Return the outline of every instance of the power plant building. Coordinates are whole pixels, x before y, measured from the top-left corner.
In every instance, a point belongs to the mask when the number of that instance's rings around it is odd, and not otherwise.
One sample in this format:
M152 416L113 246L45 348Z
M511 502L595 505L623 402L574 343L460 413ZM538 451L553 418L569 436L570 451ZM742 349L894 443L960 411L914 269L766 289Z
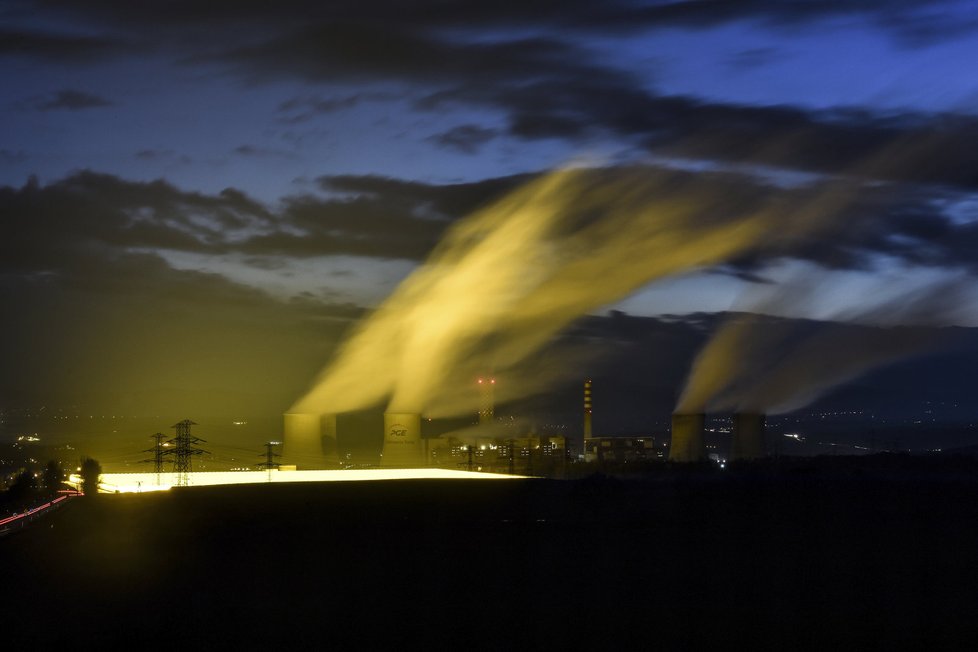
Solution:
M623 463L660 460L665 458L667 447L657 447L655 437L592 437L585 440L584 460L590 462L594 461L601 462Z
M427 464L431 466L493 472L528 474L551 474L561 472L567 458L567 439L560 435L531 435L519 437L483 437L465 438L449 437L427 440Z

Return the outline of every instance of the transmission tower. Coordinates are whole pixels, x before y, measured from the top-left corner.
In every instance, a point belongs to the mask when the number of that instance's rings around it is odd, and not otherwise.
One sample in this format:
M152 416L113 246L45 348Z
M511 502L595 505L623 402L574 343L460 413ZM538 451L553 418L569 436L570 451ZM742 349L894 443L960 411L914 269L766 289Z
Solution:
M190 428L197 423L186 419L172 426L176 431L176 436L166 443L174 447L163 453L174 456L174 471L176 475L176 486L188 486L192 470L192 460L194 456L209 452L197 447L197 444L207 441L191 435Z
M141 452L148 452L153 453L153 459L142 460L142 463L153 463L156 476L156 483L158 487L161 483L161 475L163 471L165 448L167 444L166 439L166 435L158 432L150 437L156 442L151 449L147 449Z
M268 471L269 481L271 481L271 469L278 469L281 465L280 463L275 461L274 458L281 457L281 455L274 452L274 447L281 444L281 442L271 441L264 444L266 450L264 455L265 460L258 464L259 467Z
M480 425L492 424L494 419L494 398L496 379L492 377L484 378L480 377L477 382L479 389L479 409L478 416Z

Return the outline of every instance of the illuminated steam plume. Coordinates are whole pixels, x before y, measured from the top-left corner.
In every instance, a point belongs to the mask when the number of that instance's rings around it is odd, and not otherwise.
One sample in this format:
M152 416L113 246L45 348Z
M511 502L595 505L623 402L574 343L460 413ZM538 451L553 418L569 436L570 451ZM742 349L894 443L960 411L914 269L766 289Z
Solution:
M837 186L794 195L795 201L771 200L761 191L747 200L732 183L709 184L685 174L647 168L605 170L567 169L542 177L491 206L456 223L432 253L353 334L307 394L292 407L289 412L342 412L372 406L390 397L388 412L462 414L476 408L477 397L452 391L467 384L477 369L493 368L501 375L538 350L577 317L620 299L653 280L721 263L759 247L788 247L829 224L851 193ZM496 400L506 400L527 389L506 383ZM436 402L443 394L459 397L451 406Z
M727 411L777 414L804 407L835 386L853 379L881 365L954 344L948 335L937 341L933 328L919 327L953 324L955 310L968 303L962 299L968 283L959 278L930 283L911 292L836 315L841 322L811 322L778 320L761 314L736 314L726 320L696 358L676 409L680 412L701 411ZM758 311L790 311L792 306L801 307L811 302L821 276L812 269L803 277L780 285L775 295L753 309Z

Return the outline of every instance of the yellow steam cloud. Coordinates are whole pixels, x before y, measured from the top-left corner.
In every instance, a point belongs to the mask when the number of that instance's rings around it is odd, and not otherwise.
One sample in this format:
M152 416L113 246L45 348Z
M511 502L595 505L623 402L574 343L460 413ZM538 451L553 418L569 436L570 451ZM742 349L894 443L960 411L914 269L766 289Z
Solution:
M696 357L676 409L680 413L698 413L706 411L726 411L777 414L802 408L835 386L855 378L879 366L956 344L951 333L940 338L933 327L953 324L962 306L970 304L964 297L970 290L970 278L959 276L929 281L911 291L877 301L868 295L861 306L838 312L832 322L805 322L776 320L759 313L770 311L791 313L812 304L819 289L838 288L823 270L805 269L804 273L779 284L772 296L748 306L752 313L731 315L721 326ZM885 285L896 282L892 279L878 280L877 296L885 296ZM903 288L909 284L906 280L896 284Z
M845 200L846 191L827 193L796 206L786 206L784 200L739 201L722 191L704 192L704 184L691 182L690 176L652 167L605 170L569 168L543 176L491 206L457 222L430 256L352 335L306 395L291 408L290 412L341 412L369 407L389 398L389 412L422 412L438 405L441 395L461 396L454 388L469 382L473 368L493 368L499 374L515 368L579 316L618 300L655 279L721 263L758 247L785 247L813 234L829 222L823 218ZM514 397L505 392L527 392L527 386L501 383L499 401ZM469 402L456 400L450 408L457 413L476 407L474 392Z

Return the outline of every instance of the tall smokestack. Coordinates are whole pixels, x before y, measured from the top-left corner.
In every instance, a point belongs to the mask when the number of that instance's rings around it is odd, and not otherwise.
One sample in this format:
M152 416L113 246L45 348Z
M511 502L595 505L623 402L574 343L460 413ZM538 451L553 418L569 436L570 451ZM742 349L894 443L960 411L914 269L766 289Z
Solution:
M587 378L584 382L583 406L584 410L584 443L582 451L586 452L587 444L587 440L592 439L592 380Z
M755 459L765 456L765 442L764 438L765 418L764 414L738 413L733 415L733 433L730 456L731 460L746 459Z
M494 392L496 380L491 377L479 377L478 382L480 395L479 424L482 425L491 424L494 420Z
M421 443L421 424L420 413L384 413L384 424L385 432L381 466L388 467L418 467L424 465L424 458Z
M700 461L706 458L706 452L704 436L705 424L705 414L672 414L672 425L670 451L669 457L670 461L683 462L691 462Z

